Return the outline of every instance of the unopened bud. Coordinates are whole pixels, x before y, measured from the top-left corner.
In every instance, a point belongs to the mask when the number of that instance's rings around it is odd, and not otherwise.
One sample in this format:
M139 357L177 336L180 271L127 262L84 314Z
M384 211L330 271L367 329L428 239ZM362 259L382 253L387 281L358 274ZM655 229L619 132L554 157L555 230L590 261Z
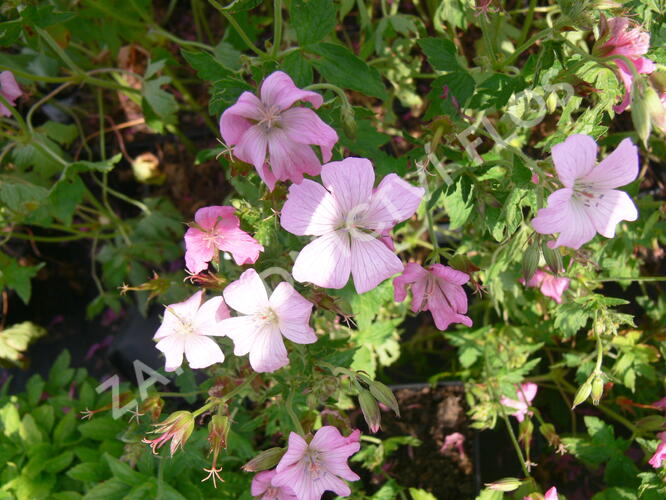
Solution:
M146 399L142 402L141 407L141 413L148 413L153 421L158 420L161 414L164 405L164 401L158 396L154 396Z
M485 485L487 488L495 491L508 492L514 491L520 487L522 483L522 481L516 478L509 477L501 479L492 483L486 483Z
M647 142L650 135L651 129L650 110L646 98L646 90L643 81L639 79L635 79L632 86L631 95L631 115L634 127L637 134L645 146L647 146Z
M536 243L529 246L525 252L522 262L522 275L526 284L530 280L536 271L538 266L540 257L540 253L538 245Z
M575 396L573 404L572 409L574 409L579 405L586 401L590 395L592 388L592 384L589 378L578 390Z
M519 428L519 440L526 444L530 443L532 438L533 432L533 424L531 419L527 418L520 423Z
M602 374L596 374L592 380L591 389L591 393L592 401L593 405L597 406L599 404L600 400L603 395L604 386L604 382Z
M165 181L166 177L160 170L160 161L153 153L147 152L138 156L131 161L132 170L137 181L148 184L161 184Z
M650 86L649 85L645 92L645 101L650 115L651 125L663 133L666 133L666 103L661 100L655 89Z
M545 241L542 245L542 252L548 268L552 273L556 275L560 273L563 269L562 259L559 250L550 248Z
M345 133L351 140L355 140L357 135L357 124L355 119L354 112L351 106L342 104L341 112L342 128Z
M376 381L372 381L369 385L369 389L371 393L377 401L385 405L391 409L399 418L400 415L399 406L397 401L391 389L385 385L380 382Z
M270 469L276 466L286 451L286 448L275 447L264 451L252 459L243 466L242 469L247 472L259 472Z
M542 435L548 442L553 448L558 449L561 443L559 435L557 434L553 425L549 423L545 423L540 425L539 430Z
M215 453L219 453L219 451L227 448L227 440L230 427L230 422L228 417L224 415L214 415L209 423L208 428L209 432L208 439L211 449Z
M636 426L641 430L649 432L655 432L653 431L663 430L666 425L666 418L660 415L651 415L640 419L636 422Z
M554 113L556 109L558 101L558 97L556 91L551 91L553 92L550 92L546 99L546 105L548 113Z
M375 399L369 391L362 389L359 393L358 397L360 406L365 420L372 433L375 433L379 430L381 421L381 415L379 407Z

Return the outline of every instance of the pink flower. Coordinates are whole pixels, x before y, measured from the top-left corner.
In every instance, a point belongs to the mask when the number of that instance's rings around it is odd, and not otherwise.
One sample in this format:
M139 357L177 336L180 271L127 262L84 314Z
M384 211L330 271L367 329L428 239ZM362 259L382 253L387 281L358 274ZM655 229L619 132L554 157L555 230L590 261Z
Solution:
M324 100L318 93L298 89L288 75L278 70L265 79L260 90L260 99L250 92L244 92L235 104L228 108L222 115L220 121L220 132L225 142L230 146L234 146L233 153L240 160L254 165L259 175L272 191L277 180L290 180L299 184L303 179L303 174L318 175L321 169L321 163L310 145L319 145L324 163L331 159L332 149L338 139L337 133L320 119L315 112L308 108L291 106L298 101L307 101L315 108L319 108Z
M543 497L544 500L558 500L558 494L556 488L557 487L551 487L545 494ZM534 495L531 495L524 497L524 500L536 500L537 498L541 498L541 494L537 497L533 496Z
M444 330L452 323L461 323L467 326L472 326L472 320L464 314L467 312L467 296L461 286L469 281L469 275L450 267L439 264L434 264L425 269L419 264L411 262L405 266L403 274L394 279L394 299L398 302L404 301L407 294L407 286L412 283L412 297L411 310L416 313L420 311L429 310L434 318L437 329Z
M227 304L243 315L221 321L221 330L234 341L234 354L241 356L249 353L250 364L256 372L272 372L288 364L289 360L282 336L298 344L308 344L316 342L317 338L313 329L308 325L313 304L300 295L288 282L279 283L269 298L261 279L254 269L248 269L237 280L226 287L223 293Z
M658 408L665 410L666 410L666 397L664 397L659 400L653 403L652 404L653 407Z
M186 251L185 258L187 267L190 272L196 274L207 268L210 261L216 258L218 250L230 252L237 265L252 264L258 259L259 255L264 249L262 245L240 228L240 222L232 206L209 206L197 210L193 226L188 229L185 235Z
M462 434L458 432L454 432L454 433L447 435L443 444L439 451L442 453L449 450L456 449L461 457L466 457L465 451L463 445L465 438Z
M392 243L389 233L394 225L411 217L416 210L424 193L423 189L412 186L394 174L389 174L373 189L375 177L373 167L369 160L362 158L347 158L343 161L329 163L323 166L321 174L323 185L307 179L298 185L292 185L282 211L281 224L284 229L296 235L312 235L318 237L302 249L297 258L292 271L295 279L300 282L309 282L322 287L339 289L345 286L351 273L357 293L363 293L372 289L385 279L401 271L404 265L392 250Z
M650 35L639 26L634 25L627 17L615 17L607 21L608 26L603 28L602 36L607 35L607 39L598 50L599 56L608 57L615 55L625 56L632 61L638 73L643 74L651 74L656 68L654 64L649 58L641 57L649 51ZM625 92L622 102L614 107L615 113L622 113L630 104L633 76L631 70L623 60L615 59L614 62L618 65L619 75L625 88Z
M534 383L529 382L521 384L520 388L517 388L518 400L515 400L502 396L499 402L503 405L518 411L511 414L520 422L524 421L525 416L533 414L528 409L537 392L538 386Z
M347 464L348 457L360 450L360 430L355 430L347 437L343 437L336 427L324 426L318 430L309 444L299 435L293 432L289 436L288 449L276 467L277 474L272 481L273 486L291 486L299 500L320 500L322 495L326 491L332 491L339 496L349 496L351 492L350 488L342 479L353 481L360 480L359 476L352 471Z
M272 485L271 481L276 474L276 470L269 470L258 473L254 477L251 486L251 492L252 496L259 500L299 500L294 493L292 489L289 485L282 486L280 487Z
M654 454L651 458L648 463L654 468L660 468L663 464L664 459L666 459L666 432L662 432L657 434L657 436L661 441L656 450Z
M166 419L162 422L155 424L156 429L152 432L162 434L158 437L151 440L145 438L141 441L150 445L154 454L157 454L157 450L171 439L170 450L171 457L178 448L182 448L189 438L194 428L194 416L188 411L181 410L173 413Z
M10 71L2 71L0 74L0 94L14 107L15 102L23 93L18 84L12 72ZM13 116L8 108L4 105L0 103L0 115L7 117Z
M592 239L597 232L608 238L614 237L616 225L622 220L633 221L638 217L637 209L627 193L613 189L631 183L637 178L639 170L637 149L628 138L623 140L616 149L600 163L596 165L597 145L590 136L577 134L569 136L563 143L555 145L552 149L553 160L558 176L564 187L551 194L548 199L548 207L540 209L537 215L532 221L532 226L538 233L545 234L561 233L555 242L549 242L550 247L566 246L576 249Z
M569 278L558 277L551 274L540 269L537 269L531 279L527 282L526 286L531 287L539 287L542 294L553 299L559 304L562 302L562 295L564 291L568 289L570 282ZM521 282L525 282L521 278Z
M181 366L184 353L192 369L205 368L215 363L224 361L224 356L218 344L207 336L222 336L221 321L229 316L229 312L221 297L214 297L202 304L203 291L199 291L183 302L166 306L163 320L161 325L155 334L154 339L159 341L156 346L166 356L166 363L165 370L171 372Z

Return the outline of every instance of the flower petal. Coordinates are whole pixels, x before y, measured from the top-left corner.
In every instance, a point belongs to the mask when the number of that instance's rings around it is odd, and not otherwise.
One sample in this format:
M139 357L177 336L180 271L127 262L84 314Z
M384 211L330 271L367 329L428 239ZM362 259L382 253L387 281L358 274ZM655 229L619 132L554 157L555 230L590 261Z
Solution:
M239 227L240 222L238 218L235 214L236 209L231 206L208 206L200 208L196 211L194 219L197 225L201 227L204 230L211 230L223 226L223 225Z
M257 240L241 229L235 228L224 232L221 238L216 239L217 246L222 250L230 253L238 266L255 263L264 248Z
M220 132L224 141L228 145L233 145L237 144L245 133L253 124L250 120L259 121L262 119L262 105L258 98L250 92L245 91L241 94L236 103L225 110L220 119Z
M219 345L213 340L206 336L200 335L190 335L184 339L184 347L185 355L191 368L196 369L205 368L213 364L224 361L224 356Z
M275 470L268 470L257 473L254 477L251 484L251 492L252 496L258 496L264 493L271 485L271 479L275 476L276 472Z
M410 262L406 264L402 274L393 280L394 290L394 301L401 302L405 300L407 293L407 285L412 283L412 298L411 309L414 313L420 311L422 305L425 292L425 283L427 279L427 271L420 265L414 262Z
M351 271L357 293L363 293L373 289L380 283L386 279L402 271L404 267L400 259L383 244L380 240L373 238L362 238L354 237L351 242Z
M349 278L351 267L351 252L348 233L341 231L335 231L323 235L317 238L303 248L297 257L293 267L292 274L295 280L299 282L309 282L321 287L339 289L344 287Z
M275 71L263 81L260 91L261 100L266 107L277 106L280 110L285 110L297 101L305 101L311 103L313 107L317 108L321 106L323 99L320 94L310 91L305 91L296 87L290 76L281 71Z
M267 136L263 129L258 125L254 125L249 128L242 136L233 150L233 154L242 161L252 164L258 171L263 168L266 159L267 141Z
M553 161L560 180L565 187L569 188L573 187L575 180L588 174L594 167L596 163L597 151L597 145L593 138L587 135L579 134L575 134L568 137L564 142L553 146L552 151Z
M396 224L408 219L416 212L425 192L423 188L413 186L395 174L390 174L384 177L374 192L368 210L363 216L362 225L367 228L371 228L381 233L392 228Z
M582 203L572 198L573 189L565 188L552 193L548 199L548 207L540 210L535 218L531 222L534 229L541 234L561 233L552 247L565 246L576 249L593 238L596 231L592 222L584 210Z
M238 356L242 356L249 353L255 341L255 337L259 334L261 327L258 325L253 316L239 316L226 319L220 322L220 331L225 335L232 339L234 343L234 354Z
M164 354L166 359L165 366L165 370L168 372L173 372L181 366L183 360L184 344L182 337L179 335L173 335L164 337L156 344L156 348Z
M639 162L638 149L629 138L625 138L611 154L610 154L582 179L584 182L593 184L594 190L603 190L612 189L623 186L632 182L638 177L639 171Z
M276 468L278 475L291 465L298 463L304 456L308 447L307 442L298 434L294 432L291 432L288 439L288 448L286 452L282 457ZM273 482L276 486L280 486L281 481L278 480Z
M317 145L321 148L323 162L329 162L332 155L332 149L338 140L338 136L334 129L328 125L311 109L299 107L295 107L285 111L281 115L280 120L285 132L291 140L297 143L311 145Z
M186 231L184 238L186 249L185 256L186 268L191 274L196 274L208 268L208 264L214 257L217 250L211 241L207 240L204 232L192 227Z
M595 192L595 198L587 204L583 205L584 212L592 223L597 232L608 238L614 238L616 225L622 220L635 221L638 217L638 213L635 205L627 193L619 190L605 190L607 191Z
M275 371L289 363L288 356L281 333L277 325L267 325L256 333L249 355L250 364L256 372L271 372Z
M277 314L279 323L279 328L282 334L291 341L301 344L307 344L316 342L317 338L313 330L309 325L309 321L313 304L296 291L293 286L286 282L281 282L274 290L269 300L271 309Z
M375 176L373 167L370 161L364 158L349 157L341 161L328 163L322 167L321 176L324 185L336 200L342 214L347 217L352 217L368 209L371 198Z
M262 280L254 269L248 269L242 273L239 279L228 285L223 291L224 299L227 305L233 309L243 314L251 315L268 306L268 296L264 284Z
M342 217L334 198L322 185L310 180L304 180L301 184L290 186L287 199L282 208L280 221L283 228L295 235L314 235L318 236L333 231L341 222Z
M276 179L284 181L289 180L299 185L303 180L303 174L318 175L321 170L321 163L310 146L294 142L282 129L272 129L268 136L269 161L272 172Z
M224 335L220 327L220 322L225 319L230 317L229 311L221 295L210 299L200 306L193 323L194 329L198 334L203 335L220 336Z

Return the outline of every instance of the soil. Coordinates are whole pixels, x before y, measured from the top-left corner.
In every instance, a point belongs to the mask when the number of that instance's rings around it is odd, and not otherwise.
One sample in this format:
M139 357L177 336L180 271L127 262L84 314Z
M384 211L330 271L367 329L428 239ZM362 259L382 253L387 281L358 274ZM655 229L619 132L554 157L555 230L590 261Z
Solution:
M400 419L388 411L382 414L382 432L377 436L383 439L388 437L410 435L419 439L423 443L419 447L401 446L387 461L387 473L401 485L426 490L439 499L451 499L462 500L475 498L478 489L473 463L476 453L476 437L474 431L468 427L466 415L468 409L464 397L464 389L462 384L453 383L436 387L400 386L394 391L401 410ZM465 438L463 446L466 455L462 456L456 449L441 451L446 437L455 432L461 433Z

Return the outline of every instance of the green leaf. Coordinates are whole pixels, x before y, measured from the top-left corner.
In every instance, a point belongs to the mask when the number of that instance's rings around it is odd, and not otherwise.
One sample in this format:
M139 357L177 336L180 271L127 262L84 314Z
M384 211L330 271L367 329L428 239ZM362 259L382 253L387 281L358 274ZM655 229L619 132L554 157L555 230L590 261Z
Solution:
M486 109L492 107L498 109L506 105L512 95L526 88L527 84L521 76L512 77L502 74L494 74L477 86L476 92L472 98L469 107L476 109Z
M78 423L76 417L72 411L70 411L57 423L53 433L53 442L57 445L62 445L75 435L76 427Z
M286 73L290 75L294 82L299 87L304 87L311 84L313 79L313 70L311 65L307 58L304 57L302 52L300 50L288 54L284 59L282 63L282 68Z
M378 71L357 57L344 46L322 42L308 49L323 58L313 62L315 66L321 75L329 82L338 86L363 93L381 99L386 99L388 95Z
M112 478L99 484L87 492L83 498L86 500L124 500L131 487L125 484L116 478Z
M41 432L37 426L35 421L31 414L25 414L22 419L19 428L19 435L24 442L29 446L38 444L43 441L43 436Z
M104 454L104 458L109 466L114 477L126 484L133 486L139 485L147 481L149 478L142 474L131 469L127 464L108 454Z
M450 219L450 229L453 230L462 226L468 219L474 208L473 185L467 176L461 176L454 184L448 187L447 192L444 198L444 204Z
M55 421L55 416L54 407L48 404L44 404L33 410L32 414L36 422L39 426L46 434L50 433L52 428Z
M29 344L36 339L42 337L46 332L44 329L30 322L25 322L13 325L3 330L0 336L0 360L5 360L14 363L18 363L23 360L24 356L23 354L26 350Z
M48 121L39 127L39 130L45 133L50 138L59 144L64 146L68 146L75 140L78 135L78 130L75 124L64 124L52 121Z
M301 46L312 44L318 42L323 39L326 35L332 31L336 24L336 8L332 0L292 0L290 10L290 20L296 32L298 41Z
M122 158L122 154L119 153L106 160L96 162L82 161L78 161L70 164L69 168L75 171L82 171L86 172L90 171L103 172L110 172L114 167Z
M202 51L193 52L191 51L181 50L181 54L186 60L196 71L199 78L210 81L216 81L229 76L233 73L222 64L210 53Z
M435 496L434 496L430 493L424 490L420 489L413 488L409 488L409 491L412 498L412 500L437 500Z
M96 417L89 421L81 424L78 427L80 433L85 437L98 441L103 441L107 439L115 438L117 434L121 432L126 428L126 424L120 420L114 420L113 418L105 416L106 417Z
M74 458L74 454L70 451L65 451L59 455L46 461L44 465L44 469L46 472L55 474L60 472L65 469L70 465Z
M155 116L165 124L171 124L175 123L175 114L178 110L178 104L174 96L161 88L161 86L170 82L170 77L162 76L144 82L142 90L143 101L142 102L145 111L146 103Z
M451 40L440 38L423 38L417 41L419 45L427 56L428 61L433 68L440 71L453 72L457 72L463 69L458 62L456 55L456 48Z
M85 192L85 186L79 177L75 176L70 179L66 178L58 182L52 190L49 196L49 200L51 205L51 214L56 218L62 221L67 225L71 225L74 212L77 206L83 199Z
M18 434L19 429L21 424L20 415L16 406L12 403L8 403L0 409L0 423L2 426L4 435L9 438Z
M89 482L98 482L102 480L106 477L108 477L108 472L105 466L99 463L82 463L76 465L67 471L67 476L78 481Z
M40 399L43 392L44 387L45 383L42 377L38 373L31 376L26 385L26 394L29 406L36 406Z

